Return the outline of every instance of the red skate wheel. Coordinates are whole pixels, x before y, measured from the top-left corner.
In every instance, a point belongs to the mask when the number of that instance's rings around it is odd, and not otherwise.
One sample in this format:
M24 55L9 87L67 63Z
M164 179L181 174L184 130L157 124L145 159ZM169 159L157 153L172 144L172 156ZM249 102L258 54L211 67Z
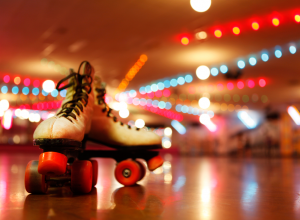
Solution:
M27 164L25 172L25 188L28 193L33 193L37 194L42 193L46 193L48 188L48 186L45 180L45 175L40 174L38 171L38 167L39 161L31 161Z
M143 162L136 160L135 162L139 165L140 169L141 173L140 171L140 176L138 181L142 180L145 176L146 174L146 168Z
M129 160L124 160L118 164L115 170L115 177L119 183L120 183L126 186L130 186L136 184L137 180L138 182L141 174L141 170L139 165L135 161Z
M61 175L65 173L66 171L67 161L67 157L63 154L55 152L47 152L40 154L39 159L38 172L41 174L45 175L50 174Z
M75 193L88 193L90 192L92 188L93 174L93 169L92 164L90 161L86 160L77 160L72 164L71 173L71 190Z
M97 160L90 160L91 164L92 162L93 173L93 177L92 186L96 186L98 178L98 164Z
M163 162L164 162L161 156L159 155L157 156L156 156L147 161L148 169L151 171L153 171L159 167L162 166Z

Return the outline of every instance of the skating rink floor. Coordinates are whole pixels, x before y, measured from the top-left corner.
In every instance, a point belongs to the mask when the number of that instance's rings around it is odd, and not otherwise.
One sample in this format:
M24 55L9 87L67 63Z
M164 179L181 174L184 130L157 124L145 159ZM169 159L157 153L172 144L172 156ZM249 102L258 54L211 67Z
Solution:
M300 219L300 159L235 158L215 157L180 157L173 154L162 155L166 161L163 167L154 173L148 172L145 178L137 185L133 187L124 187L117 182L114 177L115 162L111 159L97 159L99 163L99 170L98 183L91 193L86 195L73 195L68 187L58 188L50 188L47 195L31 195L26 192L24 186L24 174L26 165L29 161L38 159L39 151L31 147L17 147L9 146L0 148L0 219L15 220L24 219L28 220L43 219L87 219L91 220L96 219L128 219L132 220L139 219L169 219L192 220L196 219L211 220L272 219L281 220Z

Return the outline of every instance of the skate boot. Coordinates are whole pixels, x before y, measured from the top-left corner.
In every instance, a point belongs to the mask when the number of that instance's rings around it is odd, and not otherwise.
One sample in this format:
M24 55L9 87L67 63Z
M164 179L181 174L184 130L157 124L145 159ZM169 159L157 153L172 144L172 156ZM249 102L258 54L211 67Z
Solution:
M95 77L95 82L94 84L97 104L94 107L94 112L91 124L91 129L87 137L88 140L116 149L116 151L103 151L99 153L95 152L83 152L88 159L91 155L102 157L113 157L118 163L115 172L116 179L123 185L132 185L143 178L147 172L143 162L136 160L137 158L141 158L147 161L148 168L151 172L163 164L163 160L157 151L153 151L153 150L162 148L161 143L161 137L154 133L143 129L135 128L118 121L116 117L112 114L112 109L107 106L104 100L106 92L105 85L99 78Z
M94 103L94 94L92 86L94 75L93 69L89 62L84 61L80 65L77 73L70 69L70 75L60 81L57 85L57 91L67 89L66 97L56 115L40 123L36 129L33 136L34 140L34 144L43 149L43 153L39 157L39 161L30 161L26 168L25 183L26 190L31 193L45 193L49 184L55 184L55 180L60 185L71 181L71 188L73 192L86 193L91 192L93 172L93 164L89 161L81 161L77 160L78 154L84 150L82 143L85 135L90 132ZM61 85L64 83L68 85ZM70 82L64 82L68 80Z

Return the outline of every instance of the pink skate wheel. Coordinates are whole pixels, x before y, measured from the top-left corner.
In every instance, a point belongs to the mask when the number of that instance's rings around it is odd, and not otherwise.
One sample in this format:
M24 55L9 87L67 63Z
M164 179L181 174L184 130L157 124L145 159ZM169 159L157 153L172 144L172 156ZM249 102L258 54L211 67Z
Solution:
M92 188L93 178L93 167L91 162L87 160L77 160L72 164L71 173L71 190L75 193L80 194L84 193L88 193L90 192Z
M135 162L139 165L140 169L140 176L138 181L142 180L145 176L146 174L146 168L143 162L136 160Z
M126 186L130 186L136 184L137 180L138 182L141 174L141 171L140 167L135 161L129 160L124 160L118 164L115 170L115 178L116 178L118 182Z
M148 169L151 171L153 171L159 167L162 166L163 162L164 162L161 156L159 155L157 156L156 156L147 161Z
M96 186L98 178L98 164L97 160L90 160L91 164L92 162L93 173L93 177L92 186Z
M55 152L47 152L40 154L39 159L38 172L41 174L45 175L50 174L61 175L65 173L66 171L67 161L67 157L63 154Z
M48 186L45 181L45 175L38 173L38 166L39 162L37 161L30 161L26 167L25 174L25 188L28 193L35 193L37 194L42 193L46 193L48 188Z

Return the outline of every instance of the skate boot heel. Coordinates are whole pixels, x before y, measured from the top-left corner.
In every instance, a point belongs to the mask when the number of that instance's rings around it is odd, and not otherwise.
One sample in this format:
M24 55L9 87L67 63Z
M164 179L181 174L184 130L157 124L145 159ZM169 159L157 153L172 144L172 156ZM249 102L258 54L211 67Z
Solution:
M55 152L46 152L39 155L38 173L45 175L50 174L61 175L65 173L66 172L67 162L67 157L63 154Z
M163 158L159 155L157 156L156 156L147 161L148 169L151 171L153 171L159 167L162 166L163 162L164 162Z

